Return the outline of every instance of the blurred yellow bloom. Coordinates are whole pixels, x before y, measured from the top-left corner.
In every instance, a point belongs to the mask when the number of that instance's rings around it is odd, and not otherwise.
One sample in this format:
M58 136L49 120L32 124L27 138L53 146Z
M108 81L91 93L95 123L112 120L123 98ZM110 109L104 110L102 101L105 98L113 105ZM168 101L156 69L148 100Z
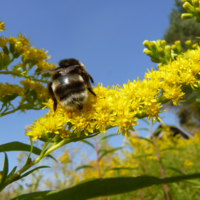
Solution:
M5 47L8 41L6 37L5 39L2 35L0 38L0 47Z
M11 100L15 98L17 96L22 96L24 92L22 87L20 87L20 86L7 83L3 84L4 83L0 83L0 101L4 101L5 98L7 98Z
M5 23L1 21L0 22L0 31L5 31Z
M9 36L9 38L7 38L7 40L9 43L10 44L15 45L17 43L18 39L14 37Z
M17 42L15 46L15 47L17 51L20 55L24 53L26 49L25 49L24 45L20 42Z
M18 41L24 46L30 46L29 40L30 38L27 39L24 34L24 36L22 36L21 32L19 35L18 33Z
M188 167L193 165L193 163L187 159L185 159L184 162L184 166Z
M70 154L69 153L67 148L62 155L58 157L58 160L63 163L68 164L70 162L71 162Z

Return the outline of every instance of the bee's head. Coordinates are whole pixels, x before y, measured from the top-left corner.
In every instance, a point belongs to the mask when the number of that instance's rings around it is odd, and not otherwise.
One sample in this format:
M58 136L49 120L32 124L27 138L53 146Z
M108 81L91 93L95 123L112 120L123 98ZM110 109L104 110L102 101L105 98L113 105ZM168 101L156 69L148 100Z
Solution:
M79 61L73 58L69 58L71 59L64 59L59 62L59 66L62 68L67 68L71 66L74 66L81 67L85 72L86 70L83 64Z

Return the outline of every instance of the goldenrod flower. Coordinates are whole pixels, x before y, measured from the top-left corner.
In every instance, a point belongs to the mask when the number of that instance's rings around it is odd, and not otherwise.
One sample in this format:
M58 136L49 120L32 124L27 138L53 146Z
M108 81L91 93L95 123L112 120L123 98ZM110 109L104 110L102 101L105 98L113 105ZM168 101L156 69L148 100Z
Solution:
M50 58L50 57L46 55L48 51L44 52L44 49L41 50L36 48L30 47L24 47L24 51L25 50L21 56L26 60L31 60L37 62L39 62L48 58Z
M24 34L24 36L22 36L21 32L19 35L18 33L18 41L24 46L30 46L29 40L30 38L27 39Z
M184 166L188 167L193 165L193 163L187 159L185 159L184 162Z
M57 68L55 67L57 66L52 63L48 63L47 61L43 60L41 62L37 63L37 66L36 71L42 71L54 68Z
M39 99L46 100L48 97L49 99L49 96L47 88L41 84L37 82L33 81L29 79L24 79L26 80L20 81L21 86L22 84L23 86L25 91L28 90L34 90L37 94Z
M22 96L24 92L22 87L20 87L20 86L7 83L3 84L4 83L0 83L0 101L4 102L5 101L7 102L12 100L18 96Z
M15 47L17 51L20 55L24 53L26 49L25 49L24 45L20 42L17 42L15 46Z
M59 134L59 130L63 128L62 127L61 119L58 119L58 116L54 116L48 113L46 115L45 113L45 118L40 117L39 120L35 120L35 123L29 127L29 130L27 130L26 135L30 135L34 138L33 139L41 138L43 139L50 138L54 138L56 134ZM34 128L34 132L30 131Z
M6 38L2 36L0 38L0 47L5 47L8 41L7 38Z
M8 44L15 45L18 40L17 38L9 36L9 38L7 38L7 41L10 43Z
M55 132L62 137L64 129L67 129L67 134L77 134L78 138L84 131L85 135L86 135L98 132L106 132L107 129L114 127L118 127L117 133L121 132L123 135L127 135L130 130L134 130L133 127L138 124L137 119L140 118L147 117L153 120L161 121L158 114L165 111L161 111L162 105L166 100L172 100L176 106L185 93L181 89L187 85L194 87L198 87L198 78L197 74L200 74L200 66L199 62L200 58L200 48L198 47L194 50L189 50L183 55L179 55L176 60L166 65L160 65L158 70L154 71L153 69L146 74L144 80L135 80L131 83L130 79L127 84L123 84L123 87L118 85L106 88L99 84L94 90L98 97L89 94L89 98L82 111L76 110L72 112L66 112L59 104L56 113L53 112L53 104L51 99L46 105L49 109L48 118L44 116L42 125L46 131ZM38 133L38 123L35 123L27 134L37 138L41 138L43 133ZM53 124L59 124L59 127L55 126L52 127L51 121L54 120Z

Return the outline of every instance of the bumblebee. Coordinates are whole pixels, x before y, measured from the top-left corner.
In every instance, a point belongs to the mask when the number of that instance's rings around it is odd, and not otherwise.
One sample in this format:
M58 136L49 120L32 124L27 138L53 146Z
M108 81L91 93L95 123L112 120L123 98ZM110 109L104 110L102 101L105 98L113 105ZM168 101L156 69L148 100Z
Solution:
M49 73L53 74L52 76L52 80L48 85L48 89L51 97L54 103L53 104L53 108L55 112L57 108L57 101L59 101L62 107L68 111L72 111L76 109L82 110L80 109L82 109L85 102L87 101L88 97L88 90L92 95L96 96L96 95L92 89L90 82L94 83L93 79L89 73L88 74L83 64L79 61L73 58L69 58L71 59L65 59L60 61L59 63L59 67L48 70L43 71L40 73Z

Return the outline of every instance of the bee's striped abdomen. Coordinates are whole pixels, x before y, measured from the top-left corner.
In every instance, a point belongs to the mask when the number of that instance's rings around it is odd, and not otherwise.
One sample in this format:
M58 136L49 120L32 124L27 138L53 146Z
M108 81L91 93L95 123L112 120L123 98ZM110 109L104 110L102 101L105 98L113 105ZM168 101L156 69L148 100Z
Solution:
M65 76L60 76L56 79L52 81L52 89L57 99L59 99L60 102L62 106L63 107L68 110L79 109L81 109L83 106L88 97L88 95L83 78L78 74L69 74Z

